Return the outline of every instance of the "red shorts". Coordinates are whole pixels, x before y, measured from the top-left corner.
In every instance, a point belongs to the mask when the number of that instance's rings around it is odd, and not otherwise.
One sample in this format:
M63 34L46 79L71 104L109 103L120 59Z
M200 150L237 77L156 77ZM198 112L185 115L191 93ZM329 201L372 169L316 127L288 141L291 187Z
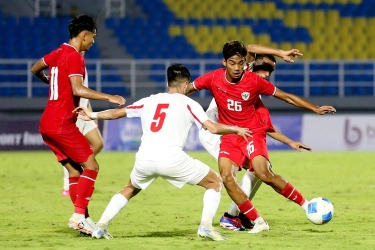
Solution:
M252 137L248 137L248 143L242 137L235 135L226 135L222 136L220 147L219 158L224 157L229 159L235 163L241 168L246 157L249 161L251 170L251 160L256 156L261 155L269 159L269 157L266 142L266 132L257 132L252 135Z
M66 134L55 134L41 133L43 139L47 146L49 146L56 156L59 162L66 159L71 159L75 162L79 163L86 162L88 158L93 152L92 148L87 140L77 128L77 131L72 133Z

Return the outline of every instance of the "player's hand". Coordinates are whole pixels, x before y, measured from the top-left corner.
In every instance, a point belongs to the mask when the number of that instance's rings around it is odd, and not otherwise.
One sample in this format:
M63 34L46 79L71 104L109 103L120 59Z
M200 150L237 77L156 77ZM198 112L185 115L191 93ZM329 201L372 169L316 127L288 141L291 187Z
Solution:
M336 109L334 107L330 106L327 106L326 105L318 107L315 111L317 114L323 115L329 113L331 113L333 116L336 112Z
M122 96L116 95L111 95L109 99L109 102L116 104L120 105L118 106L124 105L126 100Z
M78 119L81 119L87 121L93 120L89 117L91 117L91 111L83 107L78 107L73 110L73 113L78 114Z
M303 54L297 49L293 49L286 51L282 51L281 53L281 57L284 61L292 63L294 62L293 58L296 57L303 56Z
M237 135L241 136L242 137L247 141L248 141L247 138L248 137L252 136L252 135L251 131L247 128L241 128L236 126L237 131Z
M312 150L311 147L308 146L300 142L294 141L293 141L289 143L289 145L291 148L302 152L304 150L310 151Z

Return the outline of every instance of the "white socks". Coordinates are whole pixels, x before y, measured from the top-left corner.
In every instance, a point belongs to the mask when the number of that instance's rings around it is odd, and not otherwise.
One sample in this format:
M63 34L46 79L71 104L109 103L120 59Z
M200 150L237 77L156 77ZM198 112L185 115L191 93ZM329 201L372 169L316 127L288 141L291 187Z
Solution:
M107 226L109 223L121 210L123 208L127 205L128 201L122 194L118 193L114 195L111 200L107 206L100 219L98 222L98 224L102 224Z
M220 203L221 196L221 192L216 192L216 191L212 189L208 189L204 194L203 199L203 208L201 220L200 226L201 225L208 228L212 227L212 222L217 210Z
M67 169L63 166L64 175L63 178L63 190L69 190L69 173Z
M308 202L310 201L306 200L305 200L304 204L301 205L303 206L301 206L304 211L307 211L308 206Z

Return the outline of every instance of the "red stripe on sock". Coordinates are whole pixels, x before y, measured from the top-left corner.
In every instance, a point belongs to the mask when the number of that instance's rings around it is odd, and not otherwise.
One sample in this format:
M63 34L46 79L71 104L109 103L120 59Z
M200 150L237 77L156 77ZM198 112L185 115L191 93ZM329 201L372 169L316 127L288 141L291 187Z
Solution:
M293 185L288 182L287 184L281 192L282 195L286 198L300 205L301 206L304 204L305 200L305 199L301 193L296 189L295 188Z
M75 204L75 213L84 214L85 214L88 205L92 195L94 191L95 180L96 180L98 172L97 172L93 170L85 169L82 173L79 179L78 184L77 196Z
M244 214L251 220L253 221L259 217L260 217L256 209L253 205L250 200L246 200L245 202L239 205L238 206L239 210Z

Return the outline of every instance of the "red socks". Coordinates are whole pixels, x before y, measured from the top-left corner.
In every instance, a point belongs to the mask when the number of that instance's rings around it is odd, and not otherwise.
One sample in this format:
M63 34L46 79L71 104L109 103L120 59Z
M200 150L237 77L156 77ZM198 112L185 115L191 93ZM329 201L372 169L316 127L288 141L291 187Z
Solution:
M253 205L250 201L251 200L246 200L245 202L239 205L238 206L239 210L244 214L252 221L256 220L260 216L257 211Z
M69 177L69 191L70 197L74 206L75 203L77 194L77 190L79 177Z
M85 169L79 178L77 188L77 197L75 201L75 213L81 214L85 214L88 204L94 191L94 186L96 178L97 178L98 172L97 172L93 170Z
M295 187L288 182L287 184L281 192L282 195L286 198L300 205L301 206L304 204L305 200L301 193L296 190Z

